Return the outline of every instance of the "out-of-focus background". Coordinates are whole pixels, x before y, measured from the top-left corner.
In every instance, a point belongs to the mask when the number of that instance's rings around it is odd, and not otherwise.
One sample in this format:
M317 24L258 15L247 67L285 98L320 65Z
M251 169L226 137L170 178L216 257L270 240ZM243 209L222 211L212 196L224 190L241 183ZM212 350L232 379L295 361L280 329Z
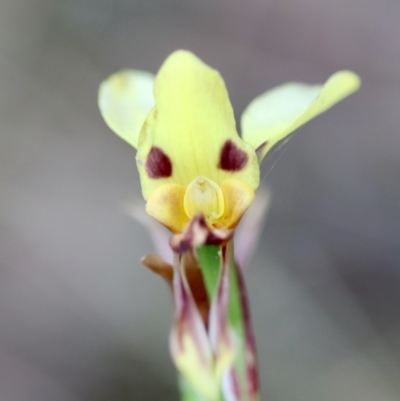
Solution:
M125 214L123 202L141 197L133 149L108 130L97 111L97 88L102 79L125 66L155 72L168 54L179 47L191 50L223 74L238 118L249 101L268 88L292 80L319 83L340 68L355 69L363 79L362 90L299 130L286 145L275 151L263 166L263 185L271 188L271 208L258 250L245 272L251 300L262 375L263 399L270 401L394 401L400 399L400 32L400 2L393 0L191 0L0 0L0 399L6 401L88 401L177 400L174 369L169 359L167 341L172 318L170 295L163 282L140 265L139 258L153 249L146 231Z

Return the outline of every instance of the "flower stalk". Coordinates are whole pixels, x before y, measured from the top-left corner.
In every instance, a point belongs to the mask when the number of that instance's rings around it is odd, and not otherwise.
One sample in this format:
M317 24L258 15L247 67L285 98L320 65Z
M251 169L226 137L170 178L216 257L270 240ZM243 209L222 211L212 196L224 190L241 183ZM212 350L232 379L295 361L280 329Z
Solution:
M235 261L232 233L208 229L203 214L197 214L183 235L176 235L171 241L172 247L179 252L175 256L173 289L176 315L171 335L171 353L177 367L185 381L183 399L196 396L199 400L210 401L256 401L258 397L258 377L253 336L251 329L247 298L241 273ZM191 288L195 288L195 284L190 285L186 273L186 265L193 263L193 253L201 275L201 279L207 296L209 307L205 314L200 312L200 308L196 304Z

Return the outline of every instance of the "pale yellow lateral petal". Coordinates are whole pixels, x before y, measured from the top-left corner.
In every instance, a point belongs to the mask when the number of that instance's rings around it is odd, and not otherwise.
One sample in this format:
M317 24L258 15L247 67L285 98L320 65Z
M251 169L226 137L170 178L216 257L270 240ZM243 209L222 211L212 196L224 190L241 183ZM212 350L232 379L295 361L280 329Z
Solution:
M99 91L98 102L101 113L108 126L112 130L123 139L136 148L138 145L138 139L141 128L148 114L154 105L153 89L155 76L147 72L135 70L124 70L112 75L100 85Z
M192 53L185 51L177 51L168 57L157 74L154 90L156 105L148 117L140 134L137 161L141 179L143 193L145 200L155 188L168 182L176 182L186 186L198 176L207 177L218 184L225 179L234 177L247 183L253 188L257 188L259 181L259 170L257 158L254 149L243 141L237 133L233 111L224 82L219 73L205 64ZM172 167L171 174L152 172L153 162L148 163L149 156L155 147L158 155L164 154L170 161Z
M186 214L184 208L183 201L186 189L184 186L177 184L164 184L153 191L153 192L147 201L146 208L147 213L163 224L173 232L176 233L183 231L189 221L189 218Z
M260 162L267 152L278 142L302 125L331 107L357 90L360 85L360 78L354 73L350 71L339 71L330 77L324 85L308 85L300 83L288 83L270 90L253 100L245 110L241 118L242 138L256 149Z
M239 222L242 216L254 199L254 190L244 182L234 179L226 179L221 184L221 188L224 196L225 204L225 212L221 219L213 224L215 228L234 229Z

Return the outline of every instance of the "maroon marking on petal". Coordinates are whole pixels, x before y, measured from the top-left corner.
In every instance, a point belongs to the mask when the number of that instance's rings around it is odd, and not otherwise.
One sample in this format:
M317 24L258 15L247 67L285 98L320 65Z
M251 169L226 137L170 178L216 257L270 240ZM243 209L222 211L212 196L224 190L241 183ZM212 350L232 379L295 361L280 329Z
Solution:
M245 167L247 163L248 159L248 155L244 151L239 148L230 140L225 142L220 154L220 159L218 167L224 170L229 171L239 171Z
M172 173L172 166L171 162L169 158L160 148L156 147L152 147L147 157L146 164L146 170L149 177L154 179L171 177Z

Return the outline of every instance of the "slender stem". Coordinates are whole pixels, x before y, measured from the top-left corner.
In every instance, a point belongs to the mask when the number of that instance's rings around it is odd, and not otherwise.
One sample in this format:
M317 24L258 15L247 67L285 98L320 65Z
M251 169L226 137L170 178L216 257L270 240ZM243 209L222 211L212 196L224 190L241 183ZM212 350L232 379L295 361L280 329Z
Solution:
M197 254L200 263L200 267L202 271L202 275L209 299L211 300L214 296L218 283L220 274L221 266L221 246L205 245L196 249Z
M229 263L229 294L228 317L230 328L235 333L236 343L236 354L234 366L234 376L237 381L239 396L242 401L255 400L258 398L258 393L257 382L257 368L255 363L254 346L254 342L248 340L253 340L250 324L246 294L239 269L235 262L234 256L233 241L231 241L222 247L214 246L202 246L196 249L203 278L210 302L214 299L221 276L222 267L224 263ZM248 357L249 353L253 355L249 364Z

